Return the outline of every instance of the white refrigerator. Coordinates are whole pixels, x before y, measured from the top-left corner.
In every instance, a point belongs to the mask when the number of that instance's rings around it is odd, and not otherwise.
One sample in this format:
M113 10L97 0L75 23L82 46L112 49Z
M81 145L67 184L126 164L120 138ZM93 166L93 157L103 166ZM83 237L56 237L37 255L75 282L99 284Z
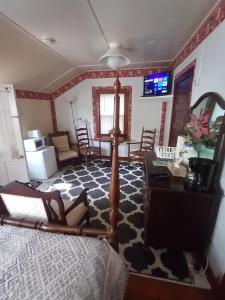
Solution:
M42 149L38 151L27 151L26 154L27 163L29 176L30 179L47 179L55 173L57 172L57 166L55 154L54 146L50 146Z

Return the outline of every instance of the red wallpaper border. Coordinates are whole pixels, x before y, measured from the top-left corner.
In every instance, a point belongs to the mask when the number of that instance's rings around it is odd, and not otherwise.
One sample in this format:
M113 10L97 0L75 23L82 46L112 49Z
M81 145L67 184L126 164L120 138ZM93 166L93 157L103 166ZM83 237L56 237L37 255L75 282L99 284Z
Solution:
M166 117L167 105L167 101L163 101L162 104L161 122L160 127L159 141L159 145L162 146L164 141L164 137L165 125Z
M216 28L225 18L225 0L221 0L214 9L208 17L203 23L184 48L175 58L171 64L169 65L169 69L173 70L185 60L203 41L207 38L209 34L213 32Z
M83 81L87 79L91 79L110 78L116 78L117 74L119 74L119 77L141 77L149 74L158 73L164 71L165 71L169 68L165 67L155 68L151 67L153 68L137 69L133 69L114 71L115 70L99 71L88 71L81 74L75 77L68 82L63 86L59 88L51 94L56 98L57 97L58 97Z
M18 90L17 88L16 93L16 97L22 99L39 100L51 100L51 95L50 93L46 93L36 92L25 90Z
M55 103L55 98L53 97L52 96L50 102L51 112L51 116L52 120L53 130L55 133L57 130L57 120L56 116Z

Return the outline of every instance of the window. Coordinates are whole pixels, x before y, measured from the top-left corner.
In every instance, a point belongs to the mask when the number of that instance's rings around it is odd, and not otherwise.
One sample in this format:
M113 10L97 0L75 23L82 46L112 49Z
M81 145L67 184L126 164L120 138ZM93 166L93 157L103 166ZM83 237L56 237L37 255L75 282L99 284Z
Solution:
M114 103L114 94L100 94L100 108L99 115L100 119L99 122L99 133L100 135L104 134L108 134L108 133L113 127L113 123ZM125 135L124 134L124 120L125 122L124 113L124 94L120 94L120 112L119 127L121 131L121 134Z
M108 135L110 130L113 128L114 104L114 89L111 87L98 87L93 89L93 113L95 137L99 137L101 136ZM131 87L122 87L120 95L120 114L119 123L121 134L124 138L128 138L130 135L131 99Z

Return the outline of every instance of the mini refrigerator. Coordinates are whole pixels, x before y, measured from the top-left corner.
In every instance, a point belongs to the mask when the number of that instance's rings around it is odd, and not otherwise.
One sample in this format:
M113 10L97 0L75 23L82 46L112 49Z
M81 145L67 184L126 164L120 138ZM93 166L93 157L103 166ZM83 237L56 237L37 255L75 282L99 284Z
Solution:
M42 149L38 151L25 151L26 155L28 170L30 180L31 179L47 179L55 173L57 172L57 166L55 153L54 146L50 146Z

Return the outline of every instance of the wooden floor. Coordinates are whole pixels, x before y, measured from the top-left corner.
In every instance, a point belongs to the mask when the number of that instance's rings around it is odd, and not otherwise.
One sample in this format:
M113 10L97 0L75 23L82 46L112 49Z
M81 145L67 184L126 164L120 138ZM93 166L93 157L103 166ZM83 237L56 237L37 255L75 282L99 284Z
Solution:
M127 289L126 294L124 300L215 300L210 290L206 290L177 284L172 283L154 279L141 277L140 276L130 275Z

